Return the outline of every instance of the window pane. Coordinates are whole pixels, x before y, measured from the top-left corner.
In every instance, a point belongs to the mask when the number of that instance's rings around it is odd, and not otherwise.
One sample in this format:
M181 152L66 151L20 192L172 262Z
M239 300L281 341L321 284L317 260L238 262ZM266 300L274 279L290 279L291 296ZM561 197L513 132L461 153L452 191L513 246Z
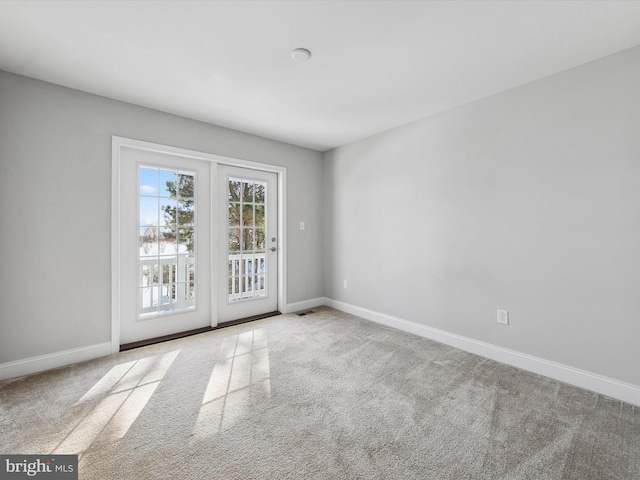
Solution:
M193 200L179 201L177 205L178 211L178 224L183 225L193 225L195 218L195 206Z
M228 237L229 241L229 252L240 252L240 228L229 228L229 233Z
M252 251L254 242L254 230L251 228L242 228L241 247L242 251Z
M177 180L177 176L175 171L171 171L160 169L159 192L159 196L166 197L176 198Z
M158 201L157 197L140 197L140 226L147 226L158 225L159 218Z
M195 181L195 177L193 174L189 174L182 172L177 175L178 181L178 186L177 197L185 200L194 198Z
M175 303L175 285L163 285L161 289L161 305L169 305Z
M243 226L253 226L253 205L251 204L243 204L242 207L242 222Z
M148 259L144 263L140 265L140 287L147 287L152 285L153 277L153 268L154 262L157 262L157 259Z
M185 270L186 272L185 279L190 282L194 282L195 280L195 270L196 266L194 260L196 259L192 256L190 256L186 258L186 266Z
M167 198L160 198L160 221L159 225L175 225L177 222L177 203L175 200Z
M194 237L194 227L182 227L178 229L178 241L177 241L179 254L192 253L194 252L194 244L195 246Z
M149 309L153 307L157 307L158 305L159 291L159 287L148 287L140 289L141 293L141 305L142 309Z
M234 255L230 255L229 262L229 276L235 276L239 275L240 267L240 255L236 254Z
M140 195L152 195L154 196L158 194L158 169L150 167L140 167L139 186L139 191Z
M162 265L162 284L172 284L177 281L176 276L176 269L177 265L174 263L175 257L170 258L170 262L164 261Z
M228 287L229 288L228 292L230 296L239 293L239 278L237 277L231 277L229 278Z
M175 243L177 231L176 225L170 225L168 226L162 226L158 228L159 232L159 242L165 242Z
M264 254L260 256L256 255L256 259L257 273L265 273L266 269L266 264Z
M158 249L158 227L139 227L139 252L140 256L144 256L157 255Z
M254 233L255 235L255 250L258 251L265 251L266 246L265 243L265 229L263 228L257 228Z
M241 294L242 298L249 298L253 296L252 288L253 288L251 277L242 277L242 290Z
M147 285L157 285L159 280L159 265L156 263L150 263L148 266L148 272Z
M175 255L177 251L176 248L176 227L160 227L159 242L158 241L157 253L160 255Z
M230 179L228 183L229 191L228 200L232 202L239 202L241 198L240 191L241 193L241 181L239 180Z
M253 182L249 181L246 181L242 183L243 200L242 198L243 203L252 203L254 198Z
M255 203L258 204L258 203L263 204L265 203L266 191L266 183L262 182L256 182L255 185Z
M256 205L255 208L254 220L255 226L260 227L264 227L265 225L265 206L263 205Z
M247 256L243 256L241 266L241 272L239 272L243 275L246 275L252 273L252 258Z
M187 284L186 300L190 301L195 299L195 283L193 282L189 282L191 283Z
M236 226L240 226L240 204L234 203L230 203L228 206L228 227Z

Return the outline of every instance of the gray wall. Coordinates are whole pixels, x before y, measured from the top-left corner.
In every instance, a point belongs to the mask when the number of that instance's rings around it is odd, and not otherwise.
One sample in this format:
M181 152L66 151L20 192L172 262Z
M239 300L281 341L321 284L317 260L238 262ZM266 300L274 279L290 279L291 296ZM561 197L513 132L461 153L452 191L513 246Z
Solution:
M111 139L114 135L287 167L288 183L288 303L322 296L321 240L318 234L321 222L321 153L100 97L0 71L0 363L110 341L111 157ZM307 228L303 233L297 228L300 220L305 220Z
M325 296L337 300L639 385L640 381L640 159L640 47L568 71L325 153ZM496 324L496 309L509 309L512 323L507 327ZM348 290L343 289L343 279L350 281Z

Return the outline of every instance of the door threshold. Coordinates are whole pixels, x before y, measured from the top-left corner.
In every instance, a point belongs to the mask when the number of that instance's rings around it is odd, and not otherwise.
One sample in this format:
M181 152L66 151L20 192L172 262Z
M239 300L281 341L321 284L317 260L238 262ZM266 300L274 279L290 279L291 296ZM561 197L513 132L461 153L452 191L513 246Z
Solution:
M274 311L272 312L266 313L229 321L221 323L214 327L204 327L183 332L176 333L130 343L120 345L120 352L164 342L199 334L220 329L271 317L282 314L278 311Z

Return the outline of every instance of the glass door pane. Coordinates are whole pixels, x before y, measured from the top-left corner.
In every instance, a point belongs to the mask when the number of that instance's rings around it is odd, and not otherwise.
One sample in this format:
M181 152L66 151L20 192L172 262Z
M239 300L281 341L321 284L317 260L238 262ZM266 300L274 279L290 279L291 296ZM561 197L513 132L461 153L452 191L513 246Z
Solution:
M237 177L228 177L227 182L227 257L228 261L227 276L227 299L229 303L256 299L268 296L266 279L268 269L265 238L267 214L266 205L267 182Z
M149 165L139 165L139 211L138 220L139 242L138 270L139 274L139 318L148 318L168 313L184 312L196 308L196 247L195 200L196 172Z

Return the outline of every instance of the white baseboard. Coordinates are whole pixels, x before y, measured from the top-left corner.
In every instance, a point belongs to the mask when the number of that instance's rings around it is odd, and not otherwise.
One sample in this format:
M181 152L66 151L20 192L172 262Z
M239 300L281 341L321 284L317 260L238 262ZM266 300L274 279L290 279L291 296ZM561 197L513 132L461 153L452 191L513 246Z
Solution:
M434 328L356 306L332 299L326 298L325 305L350 314L442 343L494 360L551 378L632 404L640 406L640 386L635 385L569 366L515 351Z
M52 353L0 364L0 380L17 377L79 362L108 355L112 353L111 348L111 342L104 343L76 348L64 351Z
M286 311L281 313L288 313L297 312L325 305L326 301L324 297L315 298L306 300L292 303L286 305Z
M325 305L356 316L420 336L503 363L542 375L632 404L640 406L640 386L635 385L555 362L526 354L392 316L325 297L318 298L287 304L285 313L305 310ZM21 376L112 354L110 341L100 344L92 345L0 364L0 380Z
M67 365L78 362L113 354L111 341L105 343L72 349L19 360L0 364L0 380L17 377ZM283 313L292 312L296 312L306 310L324 305L326 301L324 297L315 298L287 304Z

